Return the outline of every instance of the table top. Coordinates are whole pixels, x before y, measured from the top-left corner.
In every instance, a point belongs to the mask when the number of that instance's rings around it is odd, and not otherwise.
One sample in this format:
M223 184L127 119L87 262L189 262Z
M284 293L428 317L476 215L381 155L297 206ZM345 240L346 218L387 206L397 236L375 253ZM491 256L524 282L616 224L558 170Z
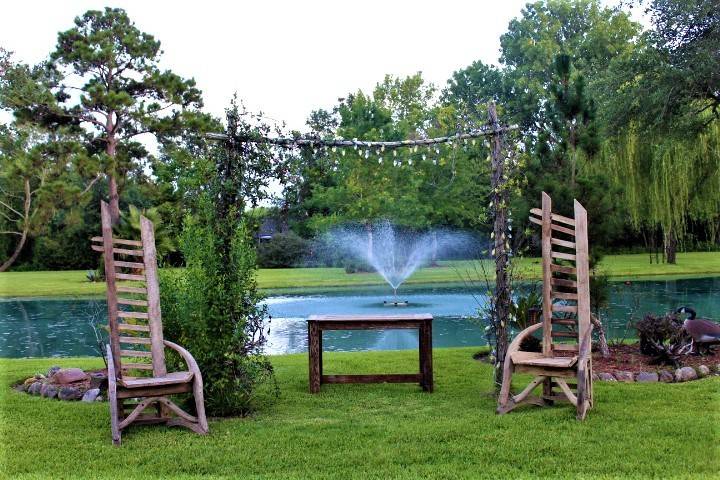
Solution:
M376 321L381 322L396 321L400 322L405 321L429 321L433 320L433 316L428 313L420 313L418 314L393 314L371 315L358 314L348 315L335 314L333 315L311 315L307 321L320 322L331 322L346 321L351 322L355 321L360 322L371 322Z

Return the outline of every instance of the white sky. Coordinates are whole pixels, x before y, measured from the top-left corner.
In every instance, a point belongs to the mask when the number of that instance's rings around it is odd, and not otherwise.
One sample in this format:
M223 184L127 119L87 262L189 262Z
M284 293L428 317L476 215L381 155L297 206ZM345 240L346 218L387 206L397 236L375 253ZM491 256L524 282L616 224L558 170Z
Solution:
M421 71L426 79L442 87L453 72L478 59L488 63L496 63L499 55L499 38L512 18L520 15L524 0L482 1L390 1L367 0L363 2L333 1L284 1L272 0L245 2L205 1L201 2L132 0L109 3L100 1L65 0L61 1L15 1L4 3L0 15L0 46L15 52L15 58L26 63L36 63L44 59L55 46L58 32L72 27L74 17L88 10L112 6L124 8L138 27L161 41L164 52L162 65L185 77L194 77L202 90L207 111L220 116L235 91L252 111L262 110L269 118L286 121L289 128L304 130L306 117L312 109L333 107L338 98L358 89L369 90L388 73L402 76Z

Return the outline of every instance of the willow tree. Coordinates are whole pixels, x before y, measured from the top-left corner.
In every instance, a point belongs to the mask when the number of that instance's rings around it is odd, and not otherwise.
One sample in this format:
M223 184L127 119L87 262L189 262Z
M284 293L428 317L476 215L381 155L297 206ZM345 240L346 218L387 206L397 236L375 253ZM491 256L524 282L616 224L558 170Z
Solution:
M711 238L717 235L720 222L720 121L714 121L699 135L680 139L666 136L653 138L641 134L637 128L631 128L619 138L606 142L603 149L604 162L615 183L625 190L625 203L631 216L632 224L636 229L662 230L667 263L675 263L675 249L685 236L689 220L706 226Z

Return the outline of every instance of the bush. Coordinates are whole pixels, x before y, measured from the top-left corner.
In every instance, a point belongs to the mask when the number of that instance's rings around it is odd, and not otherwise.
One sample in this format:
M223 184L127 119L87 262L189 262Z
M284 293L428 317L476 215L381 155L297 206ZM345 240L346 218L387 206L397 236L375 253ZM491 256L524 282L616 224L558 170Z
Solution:
M305 240L293 232L276 234L268 241L260 243L257 248L257 253L258 265L262 268L285 268L295 266L305 257L307 250L307 244Z
M256 263L253 245L244 227L238 228L232 238L227 257L221 254L224 239L217 235L212 227L200 224L189 218L181 236L181 248L188 266L183 270L161 271L161 296L165 336L187 348L196 359L203 375L206 406L209 416L247 415L256 408L259 399L277 392L272 366L262 352L265 341L264 320L267 316L266 307L261 305L255 279ZM271 387L266 391L258 387Z
M359 260L345 260L344 265L344 269L347 274L360 273L366 273L375 271L373 267L367 263Z
M652 363L678 366L682 357L690 352L690 343L681 323L674 314L667 314L662 316L647 315L635 325L639 337L641 353L654 357Z

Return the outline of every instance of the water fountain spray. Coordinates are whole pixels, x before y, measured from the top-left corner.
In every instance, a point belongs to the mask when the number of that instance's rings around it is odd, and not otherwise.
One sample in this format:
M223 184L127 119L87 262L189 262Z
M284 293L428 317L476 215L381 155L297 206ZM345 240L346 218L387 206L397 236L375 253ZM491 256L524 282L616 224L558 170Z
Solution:
M461 233L444 231L432 231L420 234L414 233L400 233L389 221L381 221L364 229L345 227L332 230L329 235L333 248L365 261L377 271L393 290L393 300L383 302L388 306L407 306L409 302L398 299L398 289L418 268L436 258L442 253L453 249L466 248L471 241L469 236Z

